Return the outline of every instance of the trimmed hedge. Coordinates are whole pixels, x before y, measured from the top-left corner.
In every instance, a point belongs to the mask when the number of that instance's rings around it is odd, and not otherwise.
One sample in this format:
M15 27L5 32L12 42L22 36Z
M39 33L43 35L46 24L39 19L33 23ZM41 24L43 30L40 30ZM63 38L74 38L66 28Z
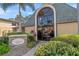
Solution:
M78 50L71 45L60 41L51 41L46 44L43 44L37 48L36 52L35 53L36 56L79 56L79 54Z
M24 34L28 34L24 32L10 32L12 33L7 33L7 35L17 35Z
M79 35L64 35L60 36L57 37L53 38L52 37L52 41L62 41L72 45L75 47L79 47Z
M0 45L0 55L2 55L8 52L10 49L9 45L3 43L3 44Z

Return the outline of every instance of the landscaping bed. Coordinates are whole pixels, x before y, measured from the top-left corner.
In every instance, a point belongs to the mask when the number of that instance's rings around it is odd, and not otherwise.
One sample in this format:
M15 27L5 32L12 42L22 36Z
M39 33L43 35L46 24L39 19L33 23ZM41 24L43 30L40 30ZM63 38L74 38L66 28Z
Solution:
M59 36L51 39L53 41L60 41L65 42L72 45L76 48L78 48L79 46L79 35L61 35L63 36Z
M16 56L22 55L26 53L35 46L36 46L36 41L34 35L31 33L17 32L10 32L12 33L7 33L7 34L2 36L0 39L0 55L10 56L8 55L13 56L17 55ZM23 39L28 40L26 42L26 46L25 44L19 45L16 47L10 45L10 43L11 39L10 41L11 37L13 39L21 38L22 36ZM16 38L13 38L14 37ZM25 38L26 38L27 39L25 39ZM16 51L17 51L17 52L16 53Z
M10 51L9 40L9 38L7 37L0 37L0 55L4 55L6 53Z
M32 34L28 34L27 37L27 46L28 48L32 48L37 44L35 38Z
M35 53L36 56L79 56L79 35L62 35L51 39L51 41L50 41L46 44L44 44L40 45L39 49L38 47Z

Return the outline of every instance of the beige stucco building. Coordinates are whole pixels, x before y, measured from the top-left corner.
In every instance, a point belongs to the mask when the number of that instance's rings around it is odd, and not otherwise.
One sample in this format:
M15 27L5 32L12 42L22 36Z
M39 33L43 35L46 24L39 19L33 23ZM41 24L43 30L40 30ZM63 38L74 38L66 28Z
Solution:
M16 20L20 22L21 22L21 26L19 26L23 33L24 32L29 32L33 31L37 32L37 28L38 29L42 27L44 27L48 28L48 27L53 29L55 35L71 34L78 34L79 33L79 29L78 26L79 28L77 17L77 9L72 7L67 4L63 3L56 3L52 4L45 4L34 12L35 13L31 15L27 18L26 16L25 18L20 15L21 16L17 15L18 16L14 19ZM12 23L18 23L14 21L10 21L6 20L8 21L2 20L0 18L0 30L1 32L4 31L4 30L9 31L13 31L13 27L14 27L17 32L18 26L19 25L15 25L13 26ZM1 34L0 32L0 36Z
M4 32L5 33L12 32L17 28L18 22L13 20L4 19L0 18L0 36L2 36Z
M41 26L40 21L47 20L45 19L52 21L49 23L52 23L47 25L51 25L49 27L55 28L53 29L56 35L70 34L78 34L78 23L77 16L77 12L76 8L74 8L68 5L69 4L61 3L56 3L52 4L46 4L44 5L40 8L36 10L34 14L29 17L31 18L28 18L26 23L24 23L23 27L25 28L25 32L31 32L33 29L35 32L36 26L35 22L37 19L37 23L39 27ZM49 10L45 12L46 9L50 9ZM46 16L47 14L50 16ZM46 25L48 24L44 24L42 25ZM44 23L47 21L43 22ZM46 12L46 15L45 14Z
M69 34L78 34L78 22L73 22L69 23L63 23L57 24L57 30L58 34L57 32L58 35Z

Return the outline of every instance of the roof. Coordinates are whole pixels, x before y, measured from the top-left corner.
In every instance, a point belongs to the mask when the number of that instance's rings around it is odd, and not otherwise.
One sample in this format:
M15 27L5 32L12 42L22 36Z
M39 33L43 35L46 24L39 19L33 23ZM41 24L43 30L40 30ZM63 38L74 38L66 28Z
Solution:
M10 19L6 19L0 18L1 21L12 22L19 22L17 21L12 19L12 20Z
M17 15L15 18L15 20L21 23L22 23L23 26L25 23L26 23L30 16L23 17L22 15Z
M76 8L74 8L68 5L69 4L61 3L57 3L53 4L50 4L55 7L56 13L56 17L57 23L68 22L77 21L77 12ZM25 26L34 26L35 22L35 14L37 10L35 12L28 20L24 25Z

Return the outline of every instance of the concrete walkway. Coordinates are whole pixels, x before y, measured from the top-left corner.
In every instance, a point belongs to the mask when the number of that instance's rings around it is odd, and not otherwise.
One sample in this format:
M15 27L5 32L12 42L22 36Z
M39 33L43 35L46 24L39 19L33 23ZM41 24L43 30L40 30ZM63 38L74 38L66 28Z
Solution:
M10 51L7 53L3 55L5 56L21 56L25 54L29 51L31 50L25 46L15 46L17 47L12 47Z
M34 54L36 50L41 44L49 42L47 41L40 41L37 45L24 55L22 56L34 56Z
M38 43L34 48L30 49L25 46L20 46L22 45L14 47L10 50L12 51L10 51L3 56L34 56L34 54L36 50L39 46L41 44L49 42L47 41L39 41Z

